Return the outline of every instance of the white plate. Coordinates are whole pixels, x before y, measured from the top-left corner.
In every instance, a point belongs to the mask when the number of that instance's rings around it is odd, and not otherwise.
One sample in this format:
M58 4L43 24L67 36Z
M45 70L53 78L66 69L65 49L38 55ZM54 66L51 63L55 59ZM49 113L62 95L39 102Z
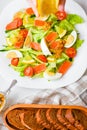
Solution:
M69 70L60 80L52 81L48 81L45 79L30 79L27 77L20 77L18 73L13 70L8 65L9 61L6 58L4 53L0 53L0 74L5 80L10 81L13 79L17 79L18 81L18 86L21 87L33 88L40 89L54 89L68 85L76 81L82 76L86 69L87 65L87 57L86 59L87 53L87 25L86 21L87 17L84 11L77 3L73 1L67 0L66 5L66 11L69 13L74 13L79 15L83 17L85 22L85 23L78 25L77 28L78 29L80 33L80 36L83 40L84 38L84 43L78 51L77 55L72 66ZM26 8L29 7L29 6L26 0L14 0L6 6L3 10L0 16L0 47L1 49L4 42L5 44L5 37L4 32L6 24L10 22L15 12L22 8Z

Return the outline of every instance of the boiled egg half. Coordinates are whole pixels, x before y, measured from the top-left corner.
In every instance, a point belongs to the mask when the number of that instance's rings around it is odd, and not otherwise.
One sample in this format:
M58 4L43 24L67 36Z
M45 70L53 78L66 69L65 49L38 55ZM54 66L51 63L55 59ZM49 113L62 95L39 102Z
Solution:
M41 49L43 53L45 56L50 55L51 55L51 53L48 47L44 38L41 40Z
M76 41L77 37L77 33L74 29L74 31L72 31L70 35L67 37L66 42L64 47L67 48L72 47L70 46L74 46L73 45Z
M59 72L56 73L45 71L43 75L45 79L49 80L53 80L60 79L62 77L62 73L57 73Z
M6 52L6 57L9 58L18 58L16 57L21 58L22 57L22 53L20 51L16 50L11 50Z
M23 46L25 47L29 47L29 46L32 41L32 35L30 31L29 30L27 37L26 38Z

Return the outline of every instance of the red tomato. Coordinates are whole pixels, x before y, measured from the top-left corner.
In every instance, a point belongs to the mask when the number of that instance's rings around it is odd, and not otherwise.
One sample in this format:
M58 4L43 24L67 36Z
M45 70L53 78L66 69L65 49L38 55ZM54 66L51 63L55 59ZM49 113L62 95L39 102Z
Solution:
M27 8L26 11L28 14L33 15L34 13L33 9L31 8Z
M31 42L30 45L31 48L35 50L40 51L41 49L40 44L35 42Z
M20 34L24 37L22 38L26 38L27 34L28 34L28 30L26 29L22 29L21 31L20 29Z
M46 56L42 55L38 55L37 58L43 62L47 62L47 60Z
M19 27L23 24L23 22L21 18L17 18L15 19L11 22L8 24L7 23L6 30L11 30L15 29Z
M27 67L26 69L25 67L24 74L25 76L29 76L32 77L34 73L33 68L31 67Z
M67 15L65 11L58 11L57 10L56 15L59 21L60 20L64 20L65 19Z
M67 55L71 58L74 58L75 57L77 52L75 48L71 47L71 48L66 49L66 51L65 51Z
M12 65L17 66L19 61L19 58L12 58L11 63Z
M33 68L34 70L34 74L37 74L42 72L46 70L46 65L45 64L42 64L38 65Z

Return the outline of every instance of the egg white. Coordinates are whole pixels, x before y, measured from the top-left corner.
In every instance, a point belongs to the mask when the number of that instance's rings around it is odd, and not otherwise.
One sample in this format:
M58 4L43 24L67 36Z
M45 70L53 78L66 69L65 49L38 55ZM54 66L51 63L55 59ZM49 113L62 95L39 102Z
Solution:
M45 79L49 80L53 80L60 79L62 77L62 73L55 73L54 75L50 75L45 71L43 75Z
M73 39L66 40L65 48L69 48L69 47L73 46L76 41L77 37L77 33L74 29L74 31L72 31L70 35L67 37L70 37L70 36L74 39L72 40ZM68 39L69 38L67 38L67 39ZM71 40L71 41L70 42L70 40ZM69 43L68 44L68 42L69 42Z
M46 44L46 42L44 38L41 40L41 49L43 53L45 56L50 55L51 55L51 53Z
M20 51L16 50L11 50L6 52L6 57L9 58L18 58L22 57L22 53Z

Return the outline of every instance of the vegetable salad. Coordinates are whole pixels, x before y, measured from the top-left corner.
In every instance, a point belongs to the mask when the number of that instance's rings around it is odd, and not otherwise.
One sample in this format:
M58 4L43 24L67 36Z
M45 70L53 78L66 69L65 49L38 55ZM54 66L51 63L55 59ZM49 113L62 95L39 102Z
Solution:
M36 77L38 78L43 77L49 80L53 80L61 78L69 69L71 67L78 52L78 48L82 45L83 41L79 37L79 33L77 29L76 31L75 25L83 22L83 19L79 16L75 14L67 14L64 10L63 12L57 11L56 14L50 14L49 16L41 17L36 17L32 8L28 8L19 11L15 13L11 22L7 24L5 29L6 39L6 44L2 50L0 51L6 51L6 57L10 59L10 63L9 66L20 74L20 76L26 76L34 78Z

